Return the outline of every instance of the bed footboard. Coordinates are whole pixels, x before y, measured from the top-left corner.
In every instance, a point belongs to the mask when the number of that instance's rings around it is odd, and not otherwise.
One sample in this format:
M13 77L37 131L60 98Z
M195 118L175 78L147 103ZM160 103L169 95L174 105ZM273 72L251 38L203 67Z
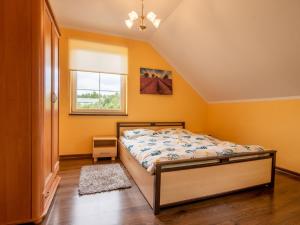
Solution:
M274 188L275 171L276 151L263 151L265 152L244 153L228 157L214 157L203 159L199 159L175 161L161 162L156 164L155 171L153 202L153 209L155 214L159 213L161 208L177 205L185 203L219 196L245 190L256 187L269 186L267 187Z

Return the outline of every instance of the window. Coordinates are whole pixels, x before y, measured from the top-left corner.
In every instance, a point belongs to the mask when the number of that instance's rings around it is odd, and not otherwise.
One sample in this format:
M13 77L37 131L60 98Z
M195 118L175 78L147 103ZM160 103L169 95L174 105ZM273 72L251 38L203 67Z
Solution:
M77 40L70 40L69 44L70 52L71 95L71 114L96 114L115 115L126 114L127 110L126 101L127 71L127 48L96 43Z

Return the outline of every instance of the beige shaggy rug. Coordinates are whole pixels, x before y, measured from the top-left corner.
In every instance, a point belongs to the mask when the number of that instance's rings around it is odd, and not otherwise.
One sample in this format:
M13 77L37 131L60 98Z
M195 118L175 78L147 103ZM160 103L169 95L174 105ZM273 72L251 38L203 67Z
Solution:
M125 173L120 165L121 164L108 164L104 165L99 165L85 166L81 168L80 178L79 185L79 194L82 195L91 194L114 190L119 189L130 188L131 184Z

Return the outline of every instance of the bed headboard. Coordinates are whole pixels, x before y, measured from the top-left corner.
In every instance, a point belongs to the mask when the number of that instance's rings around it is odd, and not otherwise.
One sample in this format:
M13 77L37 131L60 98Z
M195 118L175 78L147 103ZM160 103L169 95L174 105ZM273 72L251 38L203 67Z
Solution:
M185 128L185 122L117 122L117 136L118 140L119 138L122 134L122 132L125 130L137 128L148 128L152 129L176 127L179 128Z

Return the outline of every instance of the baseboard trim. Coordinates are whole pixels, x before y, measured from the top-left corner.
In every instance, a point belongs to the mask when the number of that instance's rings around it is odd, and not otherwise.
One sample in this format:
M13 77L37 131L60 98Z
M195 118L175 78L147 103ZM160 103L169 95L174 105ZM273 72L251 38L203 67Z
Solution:
M92 154L74 154L70 155L60 155L59 158L61 161L66 160L82 159L92 159Z
M276 170L283 173L296 177L300 179L300 173L293 171L280 167L276 167Z

